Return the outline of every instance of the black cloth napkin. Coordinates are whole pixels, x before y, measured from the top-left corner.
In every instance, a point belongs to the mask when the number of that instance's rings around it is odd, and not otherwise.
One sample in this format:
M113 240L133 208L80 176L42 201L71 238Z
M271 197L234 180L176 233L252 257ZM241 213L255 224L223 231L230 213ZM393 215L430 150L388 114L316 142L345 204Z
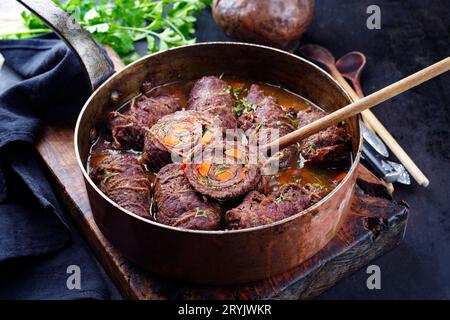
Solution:
M69 225L50 185L46 177L33 143L43 126L51 122L74 120L90 93L89 86L76 57L61 40L56 39L53 34L46 37L23 40L0 40L0 51L5 58L5 63L25 79L4 92L0 97L0 299L103 299L109 297L109 292L96 263L91 256L83 241ZM80 267L80 289L69 289L66 282L73 273L68 266Z

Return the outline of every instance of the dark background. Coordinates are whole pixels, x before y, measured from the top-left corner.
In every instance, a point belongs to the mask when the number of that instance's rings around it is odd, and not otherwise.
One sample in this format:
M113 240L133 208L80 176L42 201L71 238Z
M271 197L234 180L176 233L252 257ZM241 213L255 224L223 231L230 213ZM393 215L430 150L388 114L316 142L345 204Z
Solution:
M408 226L404 241L394 250L373 262L380 266L382 275L381 290L368 290L366 286L367 275L364 269L345 279L319 297L319 299L338 299L349 298L356 299L427 298L450 299L450 193L449 189L450 167L450 76L446 74L375 108L374 112L397 140L429 178L431 185L427 188L419 187L415 182L410 186L397 185L394 195L397 200L403 199L409 203L411 210ZM368 62L362 78L364 92L370 93L450 55L450 0L412 1L355 1L316 0L314 21L301 43L315 43L328 47L337 58L350 51L357 50L366 54ZM205 11L199 18L197 26L198 41L227 40L212 19L209 12ZM381 7L381 30L370 30L366 29L367 7L373 3ZM17 79L5 66L0 75L0 91Z

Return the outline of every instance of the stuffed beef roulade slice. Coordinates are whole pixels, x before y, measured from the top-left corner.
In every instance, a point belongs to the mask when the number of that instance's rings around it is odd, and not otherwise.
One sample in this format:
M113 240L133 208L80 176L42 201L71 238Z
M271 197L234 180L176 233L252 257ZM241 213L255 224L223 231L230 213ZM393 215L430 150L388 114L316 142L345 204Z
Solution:
M160 119L146 134L144 146L143 161L147 164L149 168L156 172L165 165L171 162L178 162L189 161L195 148L200 148L211 143L218 136L222 136L219 128L214 127L215 122L211 116L197 111L178 111Z
M228 86L226 82L214 76L206 76L196 81L191 90L188 102L188 109L204 112L214 117L218 120L217 126L224 128L236 128L236 118L233 109L233 99L228 89Z
M302 140L299 145L300 152L306 163L319 166L340 168L349 164L350 147L349 142L351 137L344 127L343 125L336 125L328 128ZM298 113L298 128L302 127L326 115L326 113L310 106L309 108L302 110Z
M144 218L151 219L150 208L150 188L151 184L141 164L134 155L105 150L92 158L90 163L91 169L90 176L103 193L104 193L113 201L123 208Z
M109 113L109 127L111 131L113 147L117 149L127 149L142 150L144 143L145 133L163 116L174 112L180 108L179 100L176 96L164 94L158 95L154 94L149 96L143 95L132 100L129 109L123 113L116 111Z
M193 188L204 195L220 200L229 200L241 196L254 189L255 189L260 179L260 171L255 159L250 156L248 148L235 141L225 141L219 144L214 143L214 148L208 147L203 149L200 158L197 153L192 161L185 166L185 170L186 176Z
M293 215L297 214L321 199L324 195L322 191L308 186L304 186L294 183L290 183L281 186L279 190L267 196L257 191L252 191L245 197L240 205L226 212L225 217L225 224L228 229L242 229L264 225L279 221Z
M173 163L165 166L158 172L155 187L154 196L156 211L156 221L168 225L185 229L206 230L217 230L221 229L221 215L219 205L215 202L204 197L193 189L184 175L183 171L180 168L180 164Z

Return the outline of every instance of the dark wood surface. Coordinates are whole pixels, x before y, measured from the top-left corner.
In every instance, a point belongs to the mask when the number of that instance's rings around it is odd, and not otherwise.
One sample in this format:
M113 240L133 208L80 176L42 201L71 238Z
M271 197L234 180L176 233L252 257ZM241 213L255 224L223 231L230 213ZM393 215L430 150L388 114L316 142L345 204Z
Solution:
M125 297L132 299L302 299L315 297L335 284L339 280L366 265L372 260L396 246L403 238L409 210L405 204L392 201L381 182L362 166L359 169L358 186L344 227L334 239L318 254L294 270L263 281L241 285L221 287L201 287L174 282L146 272L129 262L113 247L109 243L101 233L94 222L81 173L76 162L73 145L73 124L47 127L38 144L38 150L47 167L61 199L103 265Z

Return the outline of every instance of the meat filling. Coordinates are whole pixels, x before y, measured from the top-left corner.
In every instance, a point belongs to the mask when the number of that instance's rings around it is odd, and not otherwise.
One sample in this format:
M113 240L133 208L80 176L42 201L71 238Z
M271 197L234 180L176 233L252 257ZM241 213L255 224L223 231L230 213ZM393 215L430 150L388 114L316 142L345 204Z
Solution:
M260 180L260 173L257 164L250 157L248 149L239 142L235 140L225 140L221 143L214 144L211 148L204 148L200 162L195 157L192 162L187 165L185 170L186 176L193 187L199 192L212 198L220 200L226 200L238 197L254 189Z
M143 160L152 171L157 171L165 165L173 161L178 162L189 161L195 148L199 148L212 142L218 130L214 125L213 119L209 116L196 111L178 111L160 119L147 133L145 139L143 156Z

